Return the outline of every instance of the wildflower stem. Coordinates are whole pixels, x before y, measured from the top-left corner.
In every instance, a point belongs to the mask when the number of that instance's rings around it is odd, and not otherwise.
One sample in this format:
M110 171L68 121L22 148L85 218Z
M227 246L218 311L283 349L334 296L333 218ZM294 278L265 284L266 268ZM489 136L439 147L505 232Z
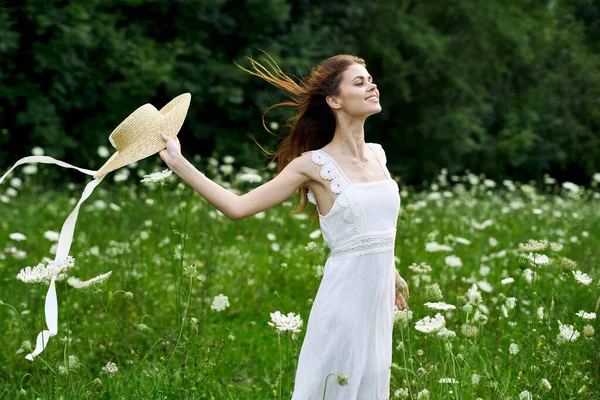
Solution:
M73 395L75 396L74 389L71 383L71 377L70 370L68 367L68 359L70 339L70 333L69 312L70 307L68 291L68 285L65 280L65 286L66 316L66 322L67 326L66 330L67 334L67 338L63 354L63 361L65 365L66 369L66 376L67 384L65 388L65 395L68 400L68 391L70 387L73 391Z
M165 376L168 370L176 352L179 346L185 325L187 318L187 314L189 309L190 297L191 299L193 277L190 275L189 282L190 280L188 291L188 295L186 303L184 310L184 314L182 319L178 337L174 348L161 376L161 379L157 379L157 380L153 388L152 393L155 391L158 384L162 379L162 376Z
M28 336L27 332L26 332L19 313L12 305L4 302L0 302L0 305L3 305L8 307L12 310L13 310L17 318L20 327L24 335L24 337L28 337ZM40 375L40 372L36 363L34 361L34 363L37 373L36 375L39 381L41 387L42 386L43 386Z
M106 306L101 297L99 292L98 291L97 295L104 309L105 313L110 320L116 328L120 336L121 341L124 347L127 357L130 358L130 356L128 348L126 344L122 333L118 325L110 313L107 306ZM110 303L110 298L109 301Z
M408 369L406 355L406 347L404 339L404 331L405 325L402 321L401 324L401 330L400 328L401 334L401 340L404 346L402 349L403 358L404 364L405 376L407 387L411 388L410 387L410 381L408 375ZM410 393L410 388L409 391Z
M278 331L278 344L279 350L280 372L278 382L279 380L279 399L281 400L281 394L282 396L281 389L281 385L282 371L282 367L281 348L280 338L280 334Z
M161 192L163 203L163 208L165 216L165 222L167 226L167 230L169 237L170 253L172 264L174 270L175 276L176 301L178 321L181 319L180 292L179 284L180 282L177 268L175 264L173 244L169 218L168 215L166 201L163 187L164 185L160 183Z
M285 367L286 375L286 387L287 385L288 378L287 375L288 375L287 373L289 370L289 331L286 331L286 369Z
M325 400L326 391L327 387L327 381L329 377L329 376L333 375L337 375L335 373L331 373L326 377L324 391L323 396L323 400Z

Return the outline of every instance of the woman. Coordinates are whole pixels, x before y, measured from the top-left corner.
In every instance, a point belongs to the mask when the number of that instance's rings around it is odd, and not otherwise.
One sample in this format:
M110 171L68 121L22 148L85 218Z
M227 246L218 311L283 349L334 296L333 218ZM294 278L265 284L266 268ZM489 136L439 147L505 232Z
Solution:
M206 177L182 156L178 139L170 139L163 135L167 147L159 155L174 172L210 203L232 220L248 217L281 203L298 190L304 201L302 209L310 202L315 204L324 240L331 250L308 320L305 336L299 357L292 400L321 400L326 389L326 399L361 400L389 399L394 301L399 309L407 309L408 286L394 266L394 244L400 201L398 186L387 171L385 153L380 144L364 142L364 124L367 117L380 112L379 93L363 59L349 55L337 55L324 61L299 85L281 71L275 62L266 61L271 70L250 58L254 71L242 69L291 93L292 100L271 106L292 106L298 113L290 120L291 134L283 140L275 154L279 172L272 180L241 196L234 194ZM339 384L336 375L348 377L348 384Z

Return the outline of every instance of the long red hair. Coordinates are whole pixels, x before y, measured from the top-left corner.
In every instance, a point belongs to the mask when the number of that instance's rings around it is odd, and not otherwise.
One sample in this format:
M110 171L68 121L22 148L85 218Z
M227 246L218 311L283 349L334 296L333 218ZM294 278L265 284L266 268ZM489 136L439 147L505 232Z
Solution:
M268 59L263 59L264 65L251 58L247 57L251 64L252 71L242 67L234 61L239 68L268 82L284 90L290 94L290 100L275 104L266 109L262 116L262 123L266 130L270 132L265 123L265 116L267 112L276 107L285 106L296 108L296 113L289 117L285 125L291 133L282 139L275 151L268 151L257 143L260 148L277 163L277 173L281 172L293 159L299 156L304 152L321 148L330 142L334 135L336 127L336 119L333 111L326 102L326 96L333 95L339 95L342 73L350 66L354 64L367 65L362 58L351 55L338 55L328 58L313 68L310 74L297 83L282 71L275 61L266 53ZM292 213L302 212L308 204L307 195L308 187L300 187L296 207L302 201L301 208L292 211ZM309 214L316 219L316 208Z

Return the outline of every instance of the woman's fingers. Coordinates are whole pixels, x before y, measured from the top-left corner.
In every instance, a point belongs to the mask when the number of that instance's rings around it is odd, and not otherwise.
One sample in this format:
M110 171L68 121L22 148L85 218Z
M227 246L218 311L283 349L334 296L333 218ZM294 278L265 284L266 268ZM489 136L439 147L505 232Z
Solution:
M410 298L409 289L407 284L405 280L401 277L400 278L400 283L403 287L405 291L407 298Z
M399 309L407 309L408 307L408 306L403 296L400 292L396 292L396 304Z

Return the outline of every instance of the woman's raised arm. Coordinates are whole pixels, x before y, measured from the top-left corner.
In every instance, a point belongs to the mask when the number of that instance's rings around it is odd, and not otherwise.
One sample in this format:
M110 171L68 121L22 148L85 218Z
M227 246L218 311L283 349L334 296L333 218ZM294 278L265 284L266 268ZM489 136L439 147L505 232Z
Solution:
M186 159L181 154L178 138L170 139L163 135L163 139L167 142L167 149L159 153L161 157L173 171L177 175L188 184L201 196L225 215L232 220L237 220L248 217L279 204L287 199L297 190L306 184L310 179L308 172L311 165L310 155L300 156L293 160L275 177L271 180L243 195L236 195L205 176L199 171Z

